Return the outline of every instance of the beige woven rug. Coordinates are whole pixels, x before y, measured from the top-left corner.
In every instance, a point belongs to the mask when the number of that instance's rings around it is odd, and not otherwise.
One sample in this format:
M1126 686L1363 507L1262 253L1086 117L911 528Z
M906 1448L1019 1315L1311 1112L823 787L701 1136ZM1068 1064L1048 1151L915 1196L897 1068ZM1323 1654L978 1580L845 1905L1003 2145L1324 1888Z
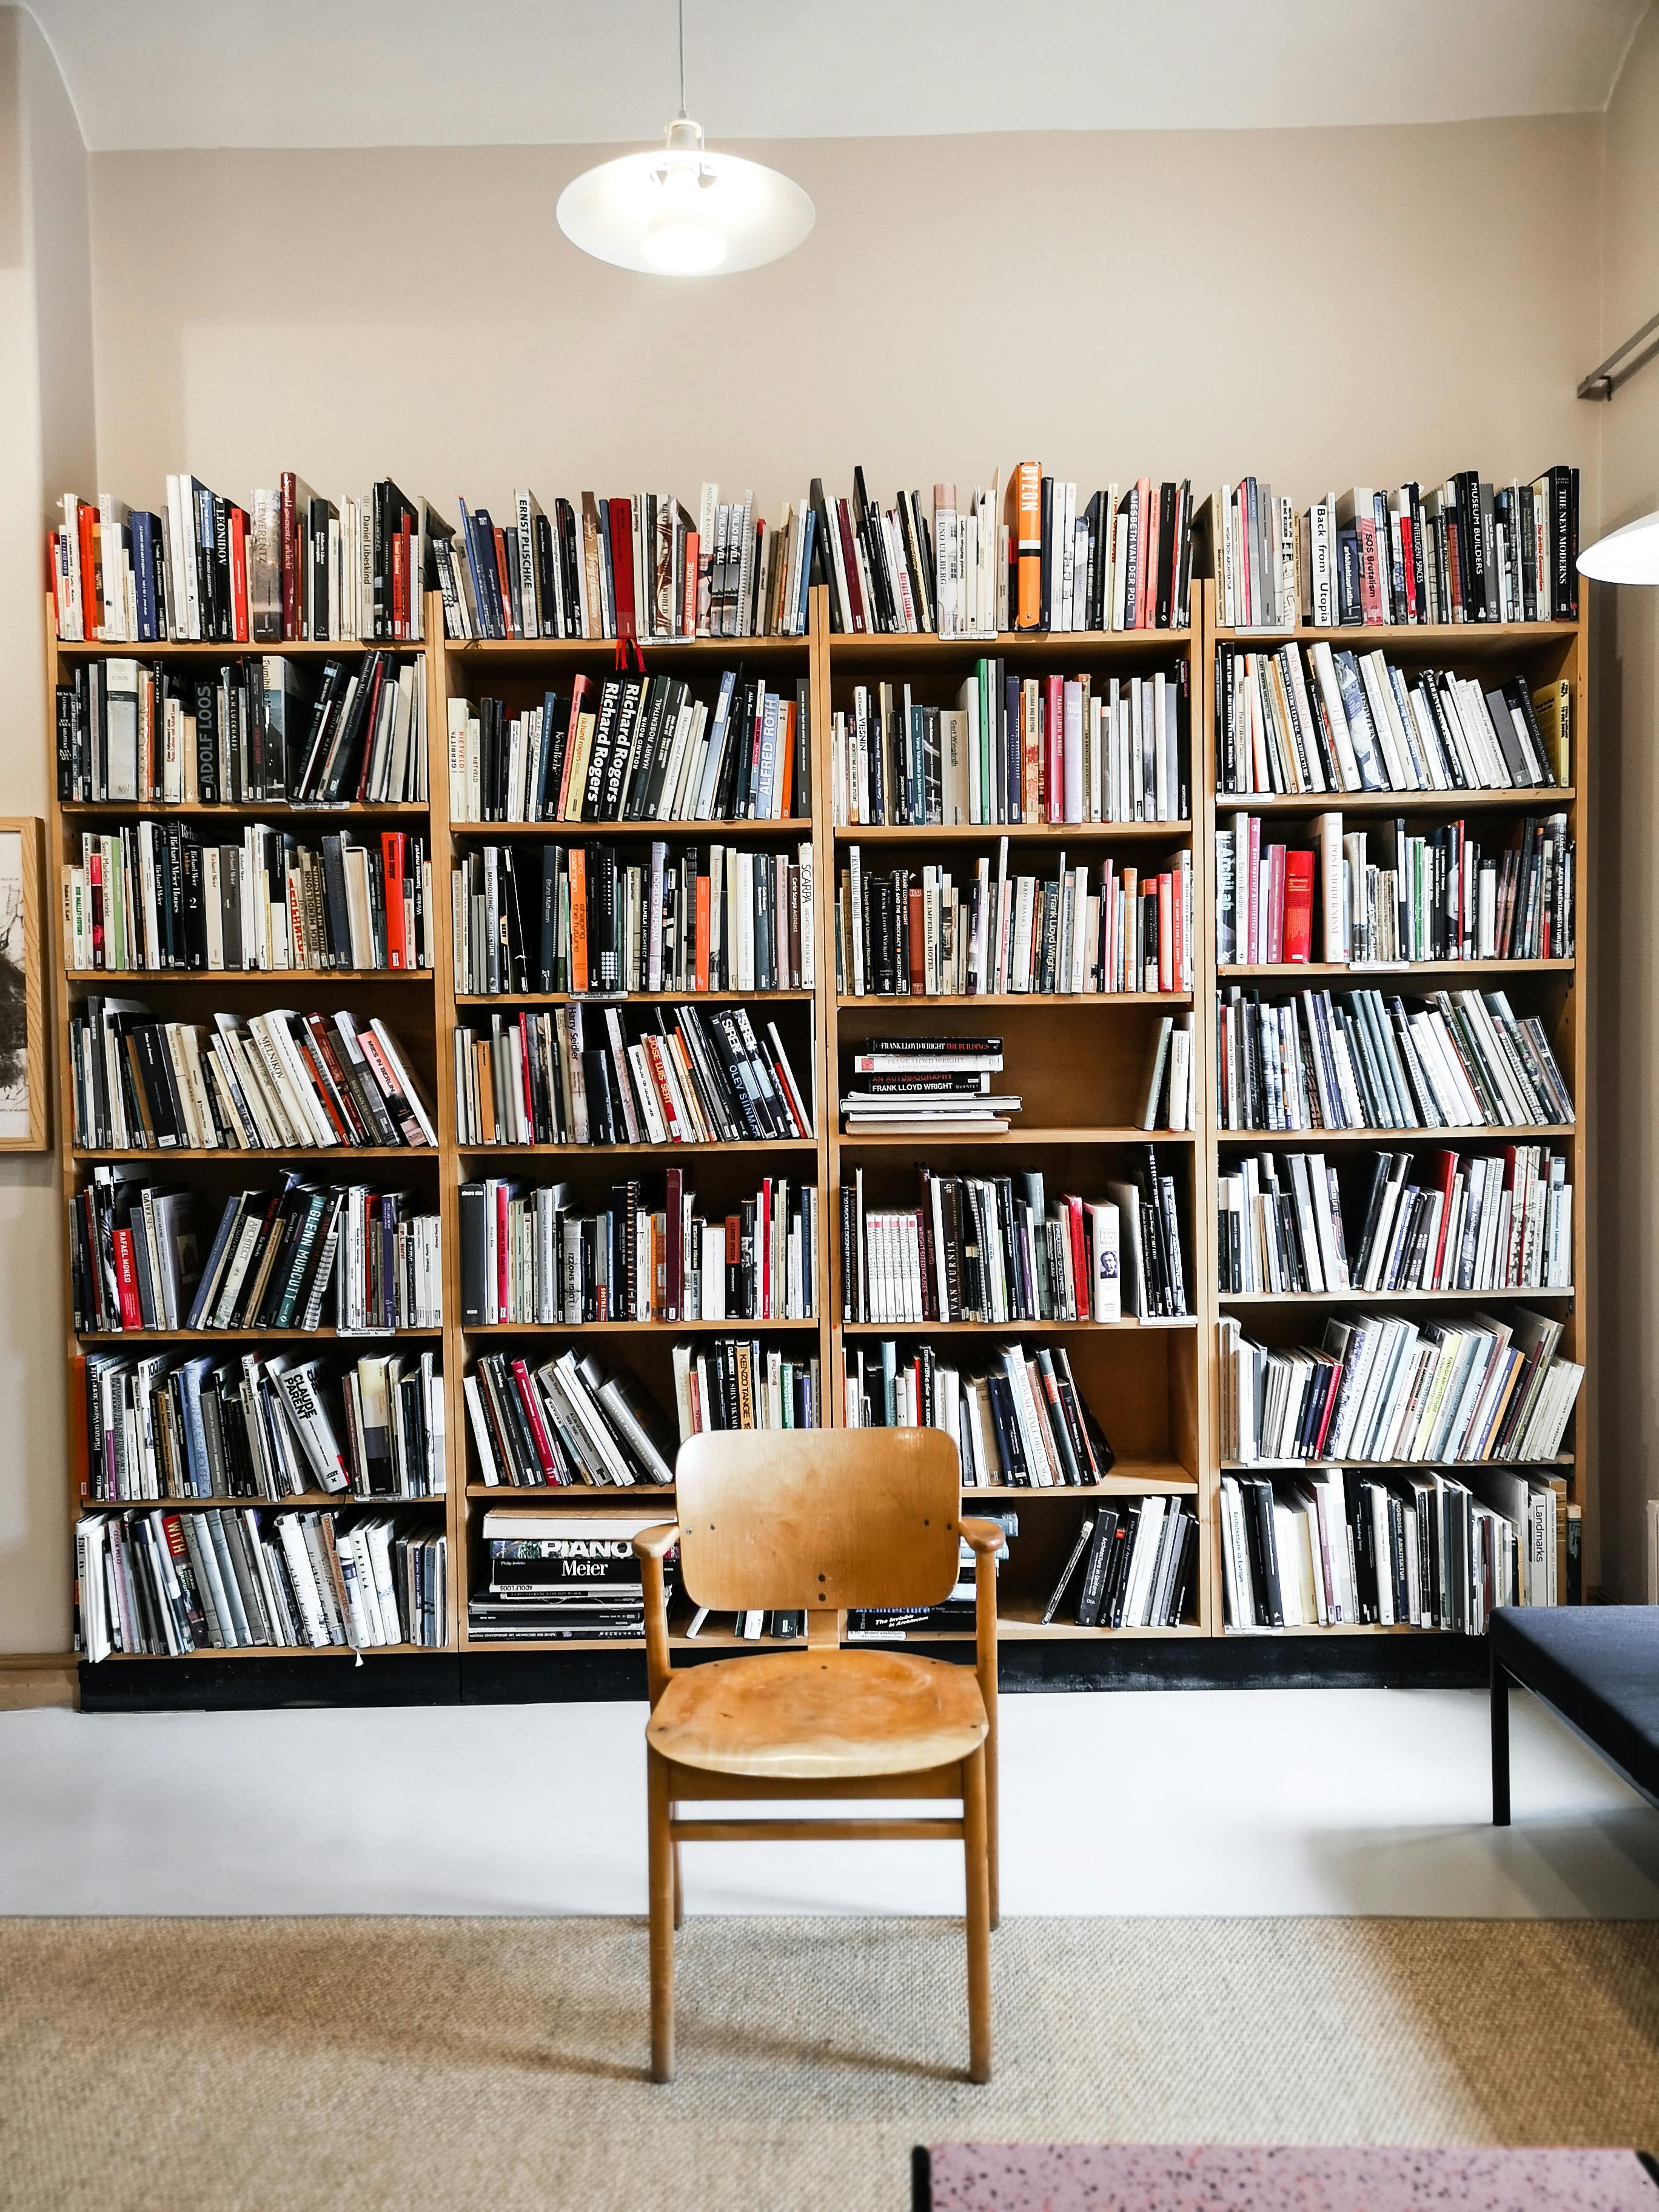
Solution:
M960 1933L954 1922L694 1918L680 1939L680 2079L665 2090L645 2083L645 1938L641 1923L594 1920L12 1920L0 1923L0 2204L9 2212L903 2212L911 2143L946 2138L1659 2145L1659 1923L1305 1919L1009 1921L994 1941L997 2080L978 2090L957 2078L966 2046Z

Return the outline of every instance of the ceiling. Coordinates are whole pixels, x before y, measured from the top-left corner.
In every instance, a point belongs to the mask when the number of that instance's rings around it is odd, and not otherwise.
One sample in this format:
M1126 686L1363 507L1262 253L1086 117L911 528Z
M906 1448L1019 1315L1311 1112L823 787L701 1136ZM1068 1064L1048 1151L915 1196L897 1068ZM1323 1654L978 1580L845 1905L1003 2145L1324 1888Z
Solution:
M714 138L918 135L1054 129L1213 128L1438 121L1601 108L1649 0L686 0L687 104ZM90 149L278 148L611 142L653 137L677 105L674 0L27 0L56 54Z

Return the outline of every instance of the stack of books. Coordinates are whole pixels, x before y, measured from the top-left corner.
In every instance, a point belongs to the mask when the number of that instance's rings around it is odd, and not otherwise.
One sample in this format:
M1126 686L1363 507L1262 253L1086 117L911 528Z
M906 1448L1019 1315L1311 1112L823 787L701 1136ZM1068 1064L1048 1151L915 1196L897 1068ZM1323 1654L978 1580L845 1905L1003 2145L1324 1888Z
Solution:
M901 1355L896 1339L884 1339L872 1345L848 1345L844 1351L844 1420L848 1427L933 1427L944 1431L957 1446L963 1485L967 1487L1087 1487L1100 1485L1115 1463L1114 1450L1078 1388L1065 1346L1002 1346L985 1372L963 1371L924 1344Z
M490 1510L483 1516L482 1534L488 1552L489 1581L468 1602L468 1633L474 1640L509 1641L641 1638L644 1630L644 1599L641 1561L632 1547L632 1537L653 1524L647 1519Z
M868 1038L854 1050L853 1073L866 1079L842 1097L845 1132L901 1135L1000 1134L1007 1132L1009 1116L1020 1111L1020 1096L991 1091L991 1077L1003 1070L1004 1058L1001 1037L891 1036Z
M653 1208L637 1179L612 1185L608 1207L586 1213L576 1209L566 1183L526 1187L495 1178L463 1183L459 1195L463 1326L738 1320L757 1322L810 1319L815 1311L818 1243L817 1191L770 1178L725 1218L705 1218L680 1168L665 1170L664 1203Z
M451 888L457 989L464 994L529 992L589 994L811 989L816 978L811 845L773 851L715 844L678 848L655 841L635 856L611 845L482 846L469 850L457 863Z
M672 1450L659 1412L632 1374L606 1375L597 1362L568 1349L535 1370L521 1357L502 1353L482 1354L463 1386L480 1479L487 1485L527 1487L668 1486L672 1483Z
M1224 1618L1231 1631L1373 1624L1480 1634L1496 1605L1545 1605L1572 1601L1578 1510L1566 1505L1565 1478L1547 1469L1487 1470L1462 1481L1437 1470L1375 1477L1356 1469L1318 1468L1294 1480L1223 1474L1221 1497Z
M423 592L435 582L432 549L453 533L423 502L417 508L389 478L336 504L316 495L294 472L283 472L274 489L254 491L247 509L189 475L168 475L162 512L135 511L107 494L93 502L64 494L62 522L49 535L47 551L56 605L57 633L61 641L268 642L351 639L415 642L423 638Z
M345 1009L331 1017L280 1009L245 1018L216 1012L212 1025L159 1020L143 1002L89 995L77 1003L70 1020L76 1145L88 1149L325 1149L335 1147L430 1147L437 1143L432 1119L395 1039L378 1018L362 1028Z
M278 1500L321 1491L366 1499L440 1497L446 1490L442 1385L434 1352L415 1358L374 1354L344 1364L328 1359L247 1353L236 1359L141 1358L103 1352L84 1356L88 1456L83 1495L112 1503L157 1498L250 1498Z
M1541 1461L1557 1454L1584 1374L1583 1365L1557 1356L1564 1324L1522 1308L1501 1318L1480 1311L1417 1323L1397 1315L1361 1312L1328 1321L1319 1347L1266 1347L1244 1338L1236 1318L1220 1320L1222 1457L1240 1463L1336 1460L1433 1462Z
M249 1508L84 1514L75 1526L79 1650L94 1664L115 1655L179 1656L218 1649L374 1649L402 1644L439 1647L447 1641L447 1539L413 1517L363 1516L308 1510L261 1514Z

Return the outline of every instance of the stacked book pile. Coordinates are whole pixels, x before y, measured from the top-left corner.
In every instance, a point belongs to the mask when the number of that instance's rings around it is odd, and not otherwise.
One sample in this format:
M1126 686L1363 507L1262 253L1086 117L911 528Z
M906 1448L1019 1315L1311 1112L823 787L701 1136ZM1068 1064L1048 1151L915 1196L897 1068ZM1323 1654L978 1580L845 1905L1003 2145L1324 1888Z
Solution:
M1020 1096L992 1091L990 1077L1003 1072L1003 1039L994 1036L882 1036L866 1040L854 1050L853 1073L865 1079L842 1097L845 1132L902 1135L1000 1134L1007 1132L1009 1116L1020 1111Z
M640 1638L644 1632L644 1597L641 1563L632 1547L632 1537L653 1524L650 1520L492 1509L483 1516L482 1535L488 1552L489 1580L469 1601L468 1630L473 1640L510 1641Z

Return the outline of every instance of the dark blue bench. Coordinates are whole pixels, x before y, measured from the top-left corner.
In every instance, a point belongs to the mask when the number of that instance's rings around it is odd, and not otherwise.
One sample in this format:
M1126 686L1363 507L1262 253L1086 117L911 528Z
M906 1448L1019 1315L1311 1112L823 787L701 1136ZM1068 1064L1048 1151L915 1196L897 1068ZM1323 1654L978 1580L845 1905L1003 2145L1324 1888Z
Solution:
M1508 1692L1511 1680L1536 1694L1647 1800L1659 1808L1659 1607L1498 1607L1490 1620L1492 1821L1505 1826L1510 1820Z

